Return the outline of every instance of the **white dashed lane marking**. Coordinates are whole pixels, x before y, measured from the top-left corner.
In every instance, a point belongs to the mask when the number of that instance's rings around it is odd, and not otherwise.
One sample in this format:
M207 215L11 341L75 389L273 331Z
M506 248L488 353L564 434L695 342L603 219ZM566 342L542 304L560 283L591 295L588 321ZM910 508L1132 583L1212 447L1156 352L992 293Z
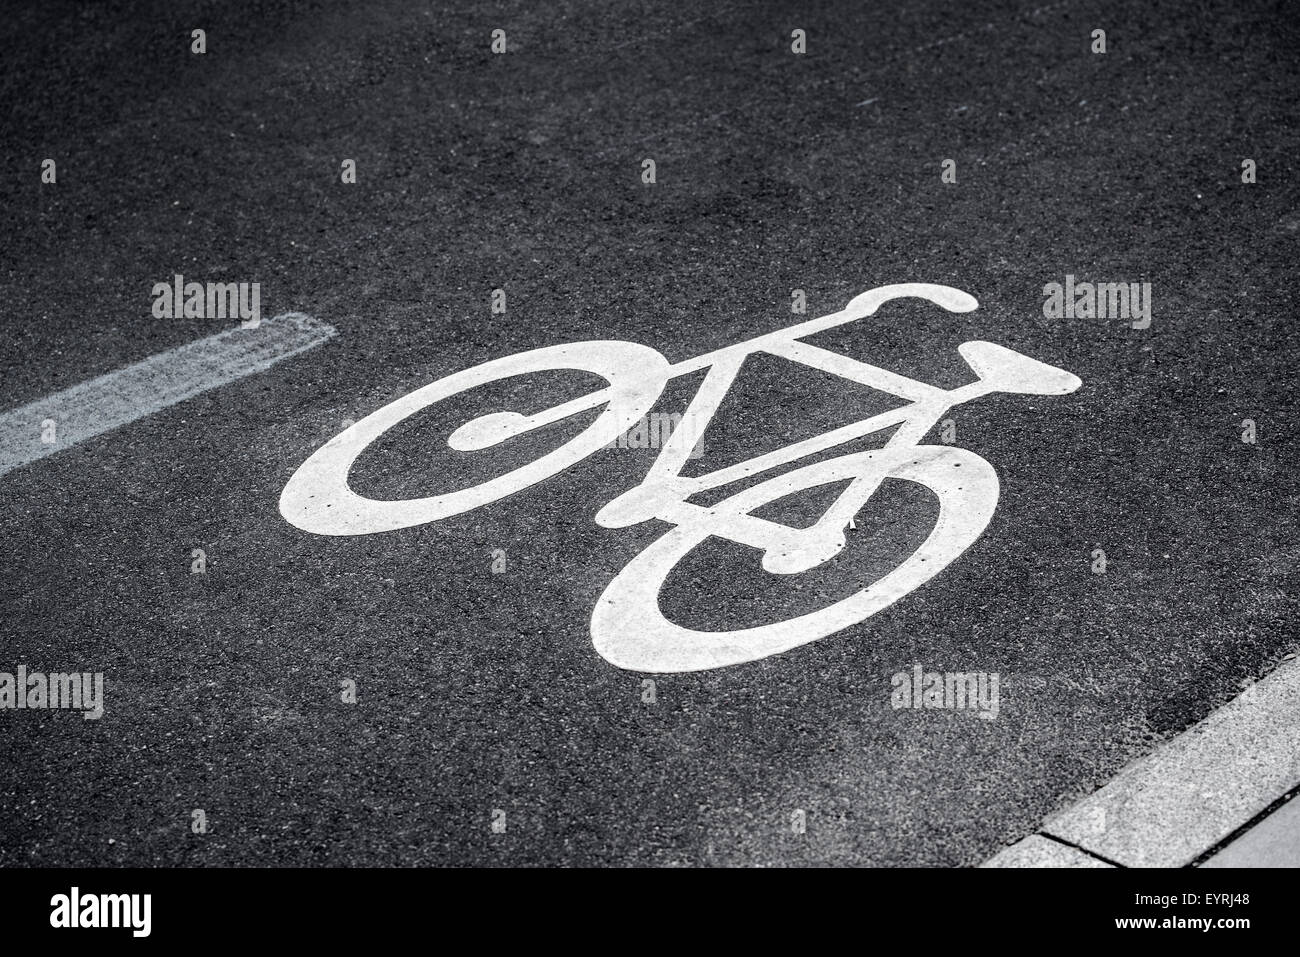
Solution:
M198 394L264 370L279 361L326 342L336 334L335 328L302 313L287 313L262 322L255 329L234 328L176 348L74 386L0 415L0 477L12 470L149 415ZM53 421L53 430L44 424Z

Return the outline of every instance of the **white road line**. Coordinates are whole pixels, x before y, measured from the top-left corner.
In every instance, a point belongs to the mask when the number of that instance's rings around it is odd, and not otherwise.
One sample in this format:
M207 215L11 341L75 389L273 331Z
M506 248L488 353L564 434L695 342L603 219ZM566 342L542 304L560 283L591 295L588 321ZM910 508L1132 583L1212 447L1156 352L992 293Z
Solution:
M334 327L301 313L287 313L264 321L251 330L237 327L150 357L134 364L87 381L0 415L0 475L204 392L269 368L274 363L319 345L336 335ZM52 444L42 440L50 435L43 425L49 419L55 421Z
M1187 865L1231 835L1300 782L1300 659L1291 659L1191 729L1163 744L1153 753L1127 766L1102 788L1046 821L1039 830L1097 856L1127 867L1177 867ZM995 856L984 866L1038 866L1020 845L1044 839L1034 835Z

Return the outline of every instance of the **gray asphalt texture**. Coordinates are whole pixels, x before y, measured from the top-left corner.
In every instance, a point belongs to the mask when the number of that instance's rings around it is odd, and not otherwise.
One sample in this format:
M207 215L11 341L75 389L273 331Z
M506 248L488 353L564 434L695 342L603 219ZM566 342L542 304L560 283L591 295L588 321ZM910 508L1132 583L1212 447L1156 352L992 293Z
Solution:
M442 4L16 3L0 27L3 64L0 409L10 408L224 328L218 320L154 319L149 290L160 280L260 281L264 315L304 310L340 330L326 345L0 478L0 669L104 671L107 714L96 723L62 712L0 712L0 865L729 864L976 865L1232 697L1297 647L1294 323L1300 230L1296 178L1300 26L1284 4L1132 2L685 5L601 2ZM642 703L644 676L610 667L590 646L589 615L607 581L668 525L603 530L594 512L645 474L653 452L614 449L515 497L434 525L349 539L311 536L279 518L277 497L294 469L343 425L436 378L517 351L586 338L640 341L676 360L790 325L790 289L806 289L812 318L872 287L907 280L955 285L982 301L968 316L901 302L817 342L945 387L970 379L956 345L986 338L1071 370L1085 385L1069 397L995 396L957 410L958 444L987 458L1003 482L998 509L984 536L938 578L867 622L786 654L720 671L656 677L656 704ZM713 541L671 578L663 607L684 624L752 623L822 607L907 555L932 503L906 487L889 489L841 557L796 581L763 574L754 550ZM578 419L465 464L441 442L475 402L547 405L591 383L561 375L432 409L390 433L358 462L353 487L377 497L428 494L512 467L578 429ZM879 395L760 358L735 392L695 469L727 463L861 417ZM919 662L931 670L1000 672L1000 718L889 708L890 676ZM1150 281L1155 305L1149 330L1104 320L1044 318L1042 287L1070 273L1085 281ZM658 408L681 409L690 383L676 382ZM490 315L489 290L507 290L508 314ZM57 158L58 185L40 184L42 158ZM208 574L189 574L193 547L207 550ZM358 705L340 702L340 679L357 681ZM790 53L791 29L807 30L807 54ZM193 28L207 30L207 54L189 53ZM1258 444L1239 441L1244 417L1258 422ZM494 28L507 31L508 54L489 53ZM957 185L939 182L944 158L957 160ZM1257 160L1258 183L1240 183L1244 157ZM339 182L345 158L357 160L357 185ZM1107 30L1108 53L1089 52L1095 28ZM190 832L194 808L206 810L209 833ZM640 182L645 157L657 160L657 184ZM507 811L507 832L491 833L491 809ZM490 573L495 548L507 551L507 574ZM1098 545L1110 560L1105 576L1090 569Z

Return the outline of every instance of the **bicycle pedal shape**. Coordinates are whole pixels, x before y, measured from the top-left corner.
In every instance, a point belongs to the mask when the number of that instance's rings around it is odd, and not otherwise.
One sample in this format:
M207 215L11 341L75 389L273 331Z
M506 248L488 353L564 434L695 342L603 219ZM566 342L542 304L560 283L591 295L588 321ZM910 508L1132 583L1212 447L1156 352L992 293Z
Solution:
M570 468L628 431L650 411L671 378L706 371L696 394L642 482L600 508L594 519L605 528L621 528L656 519L674 526L631 560L604 589L590 619L591 638L598 653L619 668L650 673L688 672L730 666L782 653L862 622L935 577L977 539L990 522L999 494L998 477L989 462L964 448L920 443L949 408L994 392L1064 396L1080 387L1079 377L988 341L967 341L957 348L977 379L955 389L942 389L804 342L808 336L873 315L887 301L908 297L924 299L954 313L977 309L976 298L949 286L912 283L877 287L854 298L842 310L674 364L647 346L623 341L588 341L545 347L490 361L433 382L397 399L341 432L310 456L284 486L278 507L286 521L311 533L336 536L380 533L446 519L505 498ZM932 491L940 503L934 528L915 551L878 580L820 610L760 626L717 632L686 628L669 621L659 609L659 591L676 564L711 536L758 549L766 572L793 576L827 562L846 545L845 528L886 479L913 481ZM582 412L602 408L591 425L553 451L476 486L433 496L396 501L368 499L351 491L346 477L359 454L389 428L436 402L509 377L553 370L577 370L602 376L607 387L532 415L503 411L476 417L447 438L453 451L481 451ZM892 394L907 404L705 474L685 478L680 472L748 356L761 351ZM796 529L754 515L766 504L803 490L844 481L848 484L820 519L809 528ZM882 448L830 457L768 478L707 507L688 501L691 496L776 469L890 427L896 429Z

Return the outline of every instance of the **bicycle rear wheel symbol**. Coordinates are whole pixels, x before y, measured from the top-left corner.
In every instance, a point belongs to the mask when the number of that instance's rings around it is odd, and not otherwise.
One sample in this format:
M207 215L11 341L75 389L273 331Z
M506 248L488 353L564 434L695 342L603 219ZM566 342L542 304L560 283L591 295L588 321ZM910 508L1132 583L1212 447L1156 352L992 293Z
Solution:
M936 576L978 538L992 517L998 498L998 477L988 462L966 449L922 444L921 439L953 405L995 392L1062 396L1082 384L1074 375L989 342L965 342L958 349L978 379L954 390L941 389L803 342L815 333L869 316L891 298L920 297L957 313L976 309L977 300L960 290L932 284L901 284L869 290L835 313L671 365L654 349L628 342L598 341L548 347L495 360L436 381L390 403L336 436L303 463L281 493L280 510L285 519L303 530L326 535L371 534L444 519L504 498L569 468L618 437L649 412L670 378L708 370L683 419L642 482L599 510L595 521L611 529L655 519L675 526L640 553L609 583L592 612L591 635L597 652L617 667L654 673L705 670L752 661L795 648L865 620ZM887 478L915 482L935 493L939 516L923 543L891 571L852 595L814 612L756 627L729 631L700 631L679 626L665 618L658 603L661 586L682 559L711 535L763 551L763 569L774 574L799 574L826 562L845 546L845 527ZM447 444L466 454L493 446L581 412L604 407L593 423L556 449L487 482L446 494L401 501L380 501L356 495L347 484L348 471L364 449L392 426L432 404L478 386L526 373L568 369L597 373L609 383L606 388L529 416L507 411L477 417L452 433ZM683 478L681 469L748 356L761 351L880 389L906 400L905 405L704 475ZM796 492L838 482L848 483L824 515L809 529L795 529L754 515L765 505ZM782 467L889 427L896 429L882 449L840 455L780 473L706 507L688 501L692 495Z

